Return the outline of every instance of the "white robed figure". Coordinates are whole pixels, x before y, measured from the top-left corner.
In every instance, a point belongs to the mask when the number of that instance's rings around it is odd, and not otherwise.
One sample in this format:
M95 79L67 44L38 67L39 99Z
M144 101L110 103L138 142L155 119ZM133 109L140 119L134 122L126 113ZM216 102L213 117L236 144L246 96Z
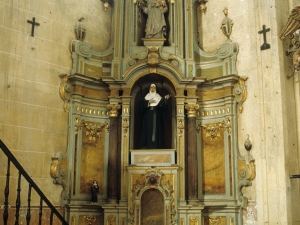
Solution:
M142 121L140 141L140 149L161 149L165 147L164 132L165 113L166 111L167 101L171 95L167 95L162 98L156 91L156 85L151 83L149 92L142 101L141 106L141 111L143 116Z

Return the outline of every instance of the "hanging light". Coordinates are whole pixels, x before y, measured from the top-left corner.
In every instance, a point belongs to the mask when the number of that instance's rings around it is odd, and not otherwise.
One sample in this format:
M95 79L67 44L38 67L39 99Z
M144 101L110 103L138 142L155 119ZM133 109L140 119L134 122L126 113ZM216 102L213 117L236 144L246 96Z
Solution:
M113 0L101 0L104 4L104 9L107 10L111 4L112 7L113 5Z

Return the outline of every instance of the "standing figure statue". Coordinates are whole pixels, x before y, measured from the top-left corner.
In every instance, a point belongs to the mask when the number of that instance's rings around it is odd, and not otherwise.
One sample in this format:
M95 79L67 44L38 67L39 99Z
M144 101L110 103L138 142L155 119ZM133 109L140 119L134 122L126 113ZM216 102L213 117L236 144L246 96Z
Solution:
M140 149L161 149L165 147L164 132L165 113L166 111L167 101L170 97L170 95L167 95L162 98L156 91L156 85L151 83L149 92L142 101L141 106L143 118L142 118L140 142Z
M139 0L138 2L138 6L142 9L144 13L148 15L148 17L145 30L146 34L145 38L164 38L166 35L166 24L165 20L164 15L168 10L167 4L166 4L165 0L147 0L147 5L142 4Z
M99 189L99 187L96 180L94 180L92 185L91 188L91 202L97 202L97 196Z

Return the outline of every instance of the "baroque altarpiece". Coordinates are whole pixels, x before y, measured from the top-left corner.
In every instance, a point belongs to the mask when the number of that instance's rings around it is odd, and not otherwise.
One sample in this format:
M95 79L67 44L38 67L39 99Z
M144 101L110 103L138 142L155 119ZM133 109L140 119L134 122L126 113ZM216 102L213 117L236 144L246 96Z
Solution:
M242 192L243 187L249 186L255 175L254 159L250 155L251 144L247 144L248 155L241 156L238 144L238 116L243 110L243 104L247 96L246 83L247 77L238 75L236 65L238 50L238 44L231 41L230 36L233 23L228 17L226 9L220 25L227 40L213 52L204 52L200 46L202 33L201 26L201 15L205 10L205 1L191 0L184 1L170 0L165 2L167 9L163 16L165 20L164 37L145 38L146 21L151 17L145 14L139 5L147 6L147 1L113 1L113 37L110 48L103 52L94 51L93 46L84 41L85 30L81 21L76 25L77 39L69 43L73 65L70 74L61 74L60 94L64 102L65 111L69 114L69 128L68 147L65 153L52 159L51 173L55 183L63 186L61 203L65 208L65 215L71 225L88 224L133 225L161 225L178 224L183 225L242 224L242 211L247 205L247 199ZM165 149L139 149L140 129L141 129L139 103L152 83L156 84L157 90L161 95L170 94L165 122ZM97 201L91 203L91 187L94 181L98 182Z

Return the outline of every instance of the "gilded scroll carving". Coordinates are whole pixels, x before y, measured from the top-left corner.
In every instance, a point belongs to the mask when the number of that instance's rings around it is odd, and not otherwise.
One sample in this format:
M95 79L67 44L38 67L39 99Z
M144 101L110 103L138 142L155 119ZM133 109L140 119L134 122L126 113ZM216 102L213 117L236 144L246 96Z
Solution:
M65 112L68 112L69 110L69 102L73 92L73 86L69 83L68 82L68 78L67 74L63 73L58 76L61 78L61 81L59 89L59 93L61 98L64 102L63 108Z
M247 81L248 77L240 77L239 81L239 84L235 86L234 91L234 93L236 97L238 105L239 112L242 113L243 111L243 104L247 98L247 91L245 82Z
M61 202L63 205L63 202L67 200L69 196L68 194L67 187L67 173L68 159L66 155L65 154L61 154L63 155L57 156L56 155L51 158L52 160L52 162L50 168L50 174L53 179L54 179L53 183L59 185L60 185L64 188L63 189L61 193Z

